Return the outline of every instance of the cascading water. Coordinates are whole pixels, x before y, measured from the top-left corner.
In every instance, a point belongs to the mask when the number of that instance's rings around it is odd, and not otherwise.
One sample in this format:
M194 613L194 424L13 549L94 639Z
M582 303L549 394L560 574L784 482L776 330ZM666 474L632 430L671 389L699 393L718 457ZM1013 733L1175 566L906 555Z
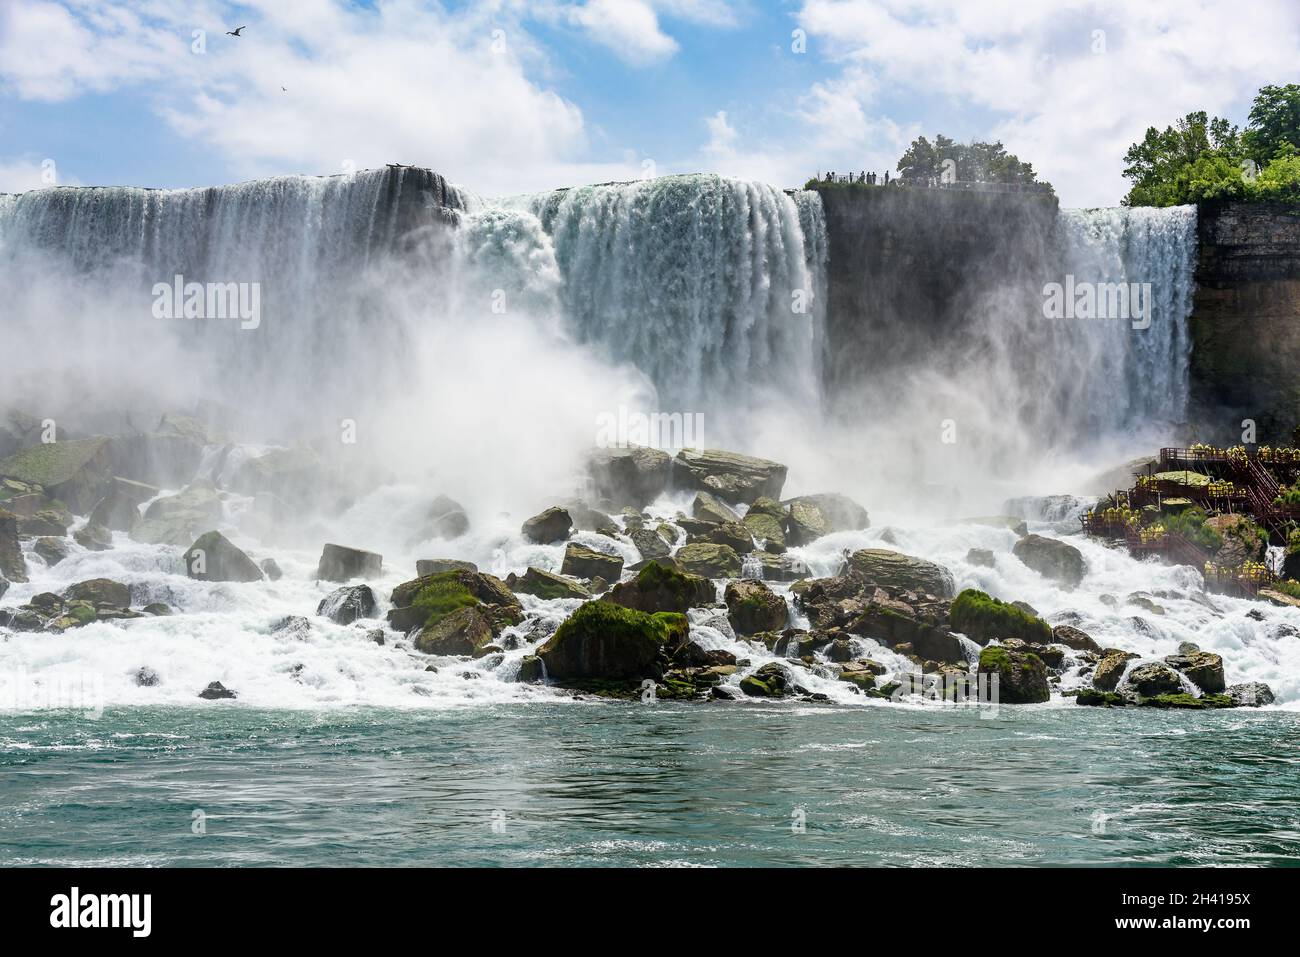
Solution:
M819 409L821 328L824 311L826 240L818 196L804 193L793 197L771 186L709 175L666 177L642 182L577 188L534 197L531 204L553 241L563 279L566 323L579 341L592 344L613 361L632 363L656 384L662 409L732 415L769 396L816 417Z

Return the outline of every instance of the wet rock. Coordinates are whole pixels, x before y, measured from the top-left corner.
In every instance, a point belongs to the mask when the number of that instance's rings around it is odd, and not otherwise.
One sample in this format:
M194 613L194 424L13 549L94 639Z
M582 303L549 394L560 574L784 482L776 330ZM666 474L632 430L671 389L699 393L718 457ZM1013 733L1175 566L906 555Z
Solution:
M697 521L714 524L740 523L740 516L732 509L709 492L698 492L692 504L692 515Z
M642 528L631 532L630 537L643 559L653 559L668 556L671 551L670 545L658 531Z
M714 584L704 577L682 572L664 563L652 562L639 571L635 579L615 585L606 598L609 602L646 613L671 612L683 614L690 608L710 605L717 599Z
M975 589L965 589L952 603L950 613L951 629L961 633L982 646L994 639L1018 639L1030 643L1044 644L1052 639L1052 630L1045 621Z
M82 627L95 621L99 616L95 606L89 602L81 599L67 601L60 614L46 624L46 630L56 633L60 633L76 628Z
M1095 640L1081 630L1069 625L1057 625L1052 628L1052 641L1076 651L1089 652L1099 654L1102 650Z
M1045 664L1036 654L1027 651L996 646L989 646L982 651L979 659L978 674L989 674L991 683L993 676L997 677L997 702L1007 704L1024 704L1047 702L1050 698L1050 688Z
M1044 577L1057 582L1067 588L1077 587L1081 582L1086 569L1082 554L1077 548L1059 540L1034 534L1023 537L1013 546L1013 553L1021 562Z
M563 506L570 516L574 529L585 531L597 531L613 525L613 519L604 512L593 508L581 501L572 500L563 504Z
M685 545L676 553L676 559L687 572L707 578L735 578L741 575L742 563L738 554L730 546L696 542Z
M722 450L683 449L672 461L672 481L681 488L707 491L730 503L750 503L763 496L778 500L786 478L787 466L772 461Z
M863 549L850 554L842 574L850 574L865 583L888 589L900 589L929 594L942 598L953 597L954 587L952 575L947 569L935 563L894 551L883 549Z
M539 569L530 566L522 576L510 574L505 581L511 591L517 594L528 594L545 600L558 599L587 599L591 597L589 590L580 583L569 578Z
M669 650L686 641L690 632L686 616L670 613L647 614L605 601L592 601L580 607L537 652L552 679L561 682L589 679L633 681L661 676Z
M383 628L368 629L365 634L368 641L379 646L384 646L386 643L386 634Z
M36 540L33 546L33 551L46 562L47 566L53 567L66 558L69 553L69 544L65 538L49 537L43 537Z
M516 676L517 681L523 683L535 683L541 681L545 675L541 658L535 655L526 655L521 659L519 670Z
M268 558L260 561L259 566L268 581L278 581L284 576L276 560L272 558Z
M84 548L90 551L107 551L113 547L112 532L101 526L89 523L73 533L73 540ZM188 536L185 540L189 540Z
M994 554L991 550L985 549L972 548L968 552L965 559L967 563L979 567L984 567L991 568L995 566L995 558Z
M48 507L40 510L28 517L19 517L17 523L19 537L26 538L47 536L64 537L74 521L73 515L64 507Z
M0 575L11 582L24 583L28 581L26 564L19 539L17 524L17 515L0 507Z
M283 617L272 623L270 630L271 634L288 638L301 639L311 632L311 623L307 618L297 615L290 615Z
M631 505L637 507L648 505L664 492L669 483L672 461L671 456L659 450L642 446L596 449L589 460L588 469L595 493L601 499L610 501L616 506Z
M785 553L777 554L766 552L752 551L745 558L744 573L748 576L752 570L760 573L762 581L791 582L808 577L810 571L806 563Z
M211 582L254 582L263 580L262 570L240 549L219 532L214 530L201 535L187 550L183 557L187 576L192 579Z
M100 437L43 443L18 452L0 462L0 477L41 486L49 497L60 501L79 514L87 514L103 496L110 478L111 439Z
M572 525L572 520L567 510L553 506L530 518L523 523L521 530L524 537L538 544L547 544L567 539Z
M224 687L220 682L213 681L202 691L198 695L201 699L210 700L233 699L238 696L235 692Z
M142 687L155 687L161 683L161 678L157 671L150 667L145 666L138 669L133 676L135 684Z
M744 517L743 522L745 527L757 542L762 543L762 549L774 553L784 552L786 548L784 527L785 523L785 509L777 502L767 497L759 497L751 506Z
M745 525L739 522L729 522L724 524L710 525L707 532L698 538L692 538L691 541L698 541L730 547L739 554L745 554L754 548L754 541L750 531Z
M599 577L609 580L617 580L622 573L623 561L621 556L607 554L571 541L566 548L561 568L561 574L577 578L588 579Z
M522 620L523 614L518 600L503 581L485 573L461 570L444 572L403 583L393 590L391 600L394 607L387 615L389 625L399 632L406 633L433 623L458 608L477 605L490 621L495 633Z
M1127 604L1135 605L1152 614L1163 615L1166 613L1165 609L1146 594L1136 592L1128 595L1125 600Z
M160 602L154 602L144 606L142 610L146 614L158 617L170 616L174 613L171 607L164 603Z
M376 602L373 592L369 586L365 584L338 588L320 602L315 613L339 624L350 624L358 620L373 617L376 609Z
M495 636L492 620L476 605L459 608L426 624L414 641L417 650L426 654L463 656L472 655L479 649L491 643Z
M435 539L453 539L465 534L470 530L470 523L464 507L454 500L444 495L439 495L431 505L427 515L430 532L428 536Z
M70 601L85 601L97 608L124 608L129 606L131 601L130 588L124 584L103 577L75 583L64 590L63 597Z
M1093 686L1100 691L1115 691L1127 667L1129 661L1140 656L1116 649L1104 649L1101 658L1093 673Z
M382 556L376 553L334 544L325 544L318 563L317 580L345 582L360 578L376 578L382 575Z
M789 617L785 601L760 581L742 580L729 583L724 594L729 613L729 620L738 635L747 635L784 628Z
M1226 687L1222 657L1209 652L1196 651L1189 653L1164 657L1165 663L1188 677L1203 693L1214 694L1224 692Z
M1075 703L1082 706L1105 707L1124 707L1129 703L1128 699L1123 695L1113 692L1101 691L1090 688L1081 688L1075 696Z
M478 569L474 562L451 559L430 559L428 560L417 560L416 565L417 577L425 577L449 571L458 571L463 570L477 573Z
M111 530L130 532L142 519L138 506L158 495L159 489L155 486L115 476L111 479L107 493L94 508L89 518L89 523Z
M795 546L806 545L825 535L836 532L866 529L870 526L867 510L846 496L835 493L825 493L798 497L783 502L786 509L786 533L788 543Z
M180 493L155 500L147 508L143 518L129 532L133 540L148 544L183 545L191 541L203 530L221 521L223 513L221 497L215 486L209 480L195 480Z
M1144 697L1154 697L1159 695L1180 693L1183 689L1178 673L1171 667L1163 663L1149 663L1136 666L1128 673L1125 684Z
M1261 682L1247 682L1228 687L1225 691L1226 696L1239 706L1252 707L1266 706L1274 703L1274 695L1269 686Z
M246 495L271 494L291 503L308 501L329 485L319 456L311 447L301 446L273 448L254 458L244 461L234 472L230 480L230 489Z

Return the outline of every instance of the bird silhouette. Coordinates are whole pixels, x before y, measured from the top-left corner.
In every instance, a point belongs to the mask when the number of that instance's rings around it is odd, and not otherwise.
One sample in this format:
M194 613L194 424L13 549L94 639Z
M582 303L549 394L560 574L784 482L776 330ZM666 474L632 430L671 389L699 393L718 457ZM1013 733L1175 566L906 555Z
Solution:
M233 31L227 31L226 35L237 37L241 37L242 30L246 29L246 26L241 26Z

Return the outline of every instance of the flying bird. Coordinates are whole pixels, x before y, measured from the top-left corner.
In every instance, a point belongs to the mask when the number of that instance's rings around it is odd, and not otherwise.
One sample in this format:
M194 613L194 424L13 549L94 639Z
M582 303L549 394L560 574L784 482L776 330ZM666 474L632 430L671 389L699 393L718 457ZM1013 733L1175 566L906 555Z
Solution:
M227 31L226 35L237 37L241 37L242 30L246 29L246 25L239 27L233 31Z

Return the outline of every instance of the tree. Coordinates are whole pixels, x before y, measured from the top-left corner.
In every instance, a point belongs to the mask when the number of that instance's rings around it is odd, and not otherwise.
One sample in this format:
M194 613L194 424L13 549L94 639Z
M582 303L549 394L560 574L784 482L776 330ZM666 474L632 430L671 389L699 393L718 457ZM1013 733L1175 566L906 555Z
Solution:
M1195 201L1190 192L1193 182L1199 190L1219 192L1227 188L1224 178L1241 180L1240 159L1240 139L1237 128L1222 118L1210 119L1203 110L1188 114L1163 131L1149 127L1142 141L1131 146L1126 153L1124 175L1135 183L1122 203L1132 206L1169 206Z
M1263 168L1281 152L1287 156L1300 147L1300 83L1281 86L1268 85L1260 89L1251 108L1248 125L1242 139L1246 155Z
M939 133L932 144L924 135L917 138L899 160L896 168L902 180L925 180L944 177L946 171L951 171L951 179L969 182L1036 184L1044 186L1050 191L1050 184L1038 182L1032 165L1007 152L1002 143L973 142L969 144L961 144Z

